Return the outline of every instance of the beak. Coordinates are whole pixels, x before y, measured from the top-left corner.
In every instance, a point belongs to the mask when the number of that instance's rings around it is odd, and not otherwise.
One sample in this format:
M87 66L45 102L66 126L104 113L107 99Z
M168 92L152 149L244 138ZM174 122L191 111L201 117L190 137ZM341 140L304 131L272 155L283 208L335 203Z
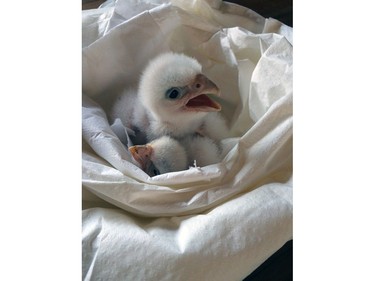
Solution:
M142 169L144 170L148 167L151 160L150 159L153 152L153 149L151 145L137 145L129 147L129 150L132 155L133 158L140 164Z
M214 95L219 96L220 94L219 88L217 87L215 83L210 80L205 76L199 73L192 82L187 85L187 91L184 97L185 106L186 110L193 111L204 111L202 112L221 111L221 105L215 101L210 98L207 94L211 94Z

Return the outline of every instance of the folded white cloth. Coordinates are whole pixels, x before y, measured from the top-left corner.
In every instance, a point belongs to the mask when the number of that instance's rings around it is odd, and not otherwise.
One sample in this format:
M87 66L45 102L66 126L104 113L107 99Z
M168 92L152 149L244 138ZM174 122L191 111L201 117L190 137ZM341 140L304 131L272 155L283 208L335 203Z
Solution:
M291 186L287 183L283 184L271 183L236 198L200 215L195 215L153 219L135 217L124 211L98 208L85 210L83 214L83 275L86 280L184 280L188 281L205 280L241 280L254 270L287 241L291 239L292 219L292 203L290 198Z
M120 208L116 210L93 208L83 210L83 263L85 280L241 280L292 237L292 33L292 29L273 19L266 19L246 8L220 1L134 1L117 0L98 10L83 12L83 139L83 198L85 206L100 207L104 201ZM151 58L164 51L182 52L197 58L203 66L203 72L221 88L222 111L230 126L231 137L222 141L226 156L221 163L204 167L193 167L189 170L161 175L151 178L130 162L130 155L106 120L106 100L127 86L135 86L142 69Z

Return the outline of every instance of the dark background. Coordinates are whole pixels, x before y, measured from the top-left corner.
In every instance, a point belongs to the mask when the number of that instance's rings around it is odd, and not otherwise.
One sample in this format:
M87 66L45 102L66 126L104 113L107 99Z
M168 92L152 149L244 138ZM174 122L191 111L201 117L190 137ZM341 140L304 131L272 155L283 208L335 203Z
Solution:
M274 18L280 21L289 26L293 27L293 0L229 0L225 2L235 3L245 7L249 8L266 18Z

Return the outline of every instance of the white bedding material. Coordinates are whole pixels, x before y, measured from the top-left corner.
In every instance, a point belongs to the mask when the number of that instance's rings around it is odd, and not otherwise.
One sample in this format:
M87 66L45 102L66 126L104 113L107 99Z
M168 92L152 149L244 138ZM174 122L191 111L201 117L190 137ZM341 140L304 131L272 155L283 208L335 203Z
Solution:
M256 268L287 241L291 239L292 217L291 219L292 205L289 194L291 190L290 183L284 184L271 183L225 203L207 212L197 215L152 219L138 218L120 210L102 209L91 209L83 211L83 258L84 265L83 274L86 280L182 280L186 281L207 280L227 281L232 280L241 280Z
M163 1L119 1L99 10L83 13L83 78L82 125L85 144L83 148L83 200L91 206L99 206L102 199L124 210L88 209L83 212L83 263L85 280L241 280L292 237L292 44L292 29L272 19L265 19L248 9L219 1L172 1L178 7ZM226 156L221 163L158 176L151 178L129 161L130 155L110 127L105 116L105 98L125 87L136 85L140 73L149 59L161 52L170 50L181 52L194 56L202 63L204 73L219 86L222 92L221 99L224 114L230 125L231 137L222 141Z

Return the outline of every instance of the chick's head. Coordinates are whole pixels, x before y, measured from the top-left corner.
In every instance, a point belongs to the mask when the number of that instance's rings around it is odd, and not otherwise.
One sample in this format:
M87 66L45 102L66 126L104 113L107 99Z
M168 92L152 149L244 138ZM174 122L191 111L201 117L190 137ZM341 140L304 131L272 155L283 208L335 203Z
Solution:
M212 81L202 74L202 65L195 59L182 54L172 53L165 53L152 60L146 68L141 78L139 88L139 96L142 103L156 120L172 123L180 124L188 120L201 118L211 111L221 111L221 106L206 94L219 95L219 89Z

